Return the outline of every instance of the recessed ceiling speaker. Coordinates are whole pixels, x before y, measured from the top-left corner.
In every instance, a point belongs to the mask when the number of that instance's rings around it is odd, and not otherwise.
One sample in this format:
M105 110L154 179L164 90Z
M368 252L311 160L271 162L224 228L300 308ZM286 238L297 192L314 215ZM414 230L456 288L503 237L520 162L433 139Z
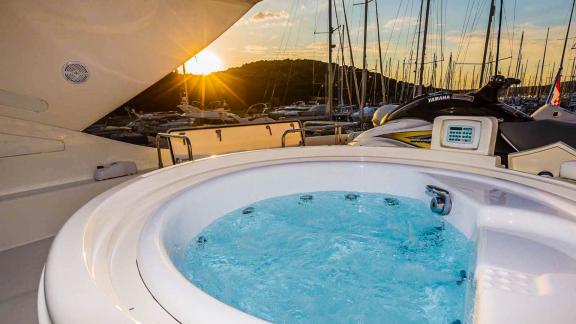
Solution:
M89 74L87 67L83 63L76 61L71 61L64 64L62 68L63 75L66 80L70 82L75 84L79 84L88 80Z

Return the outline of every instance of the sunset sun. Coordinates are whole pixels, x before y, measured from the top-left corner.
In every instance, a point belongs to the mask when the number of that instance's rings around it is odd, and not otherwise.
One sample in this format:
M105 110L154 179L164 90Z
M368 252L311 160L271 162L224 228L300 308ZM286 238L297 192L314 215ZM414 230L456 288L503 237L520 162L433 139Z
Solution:
M221 60L217 55L212 52L208 51L202 51L192 58L185 63L186 71L188 73L199 75L207 75L214 72L223 70L224 68L223 64Z

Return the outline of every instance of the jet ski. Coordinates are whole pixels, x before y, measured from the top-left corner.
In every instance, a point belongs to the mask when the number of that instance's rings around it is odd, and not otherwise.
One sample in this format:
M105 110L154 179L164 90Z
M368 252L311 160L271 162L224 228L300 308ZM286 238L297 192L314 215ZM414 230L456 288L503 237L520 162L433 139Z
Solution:
M391 111L383 116L379 126L364 132L352 139L350 145L367 146L389 146L430 148L433 122L436 117L449 115L462 116L484 116L495 117L501 123L495 153L501 157L504 164L508 154L518 151L520 147L524 149L529 146L521 135L516 135L520 127L522 133L534 131L541 139L532 143L539 146L560 141L576 148L576 123L570 124L552 120L536 120L531 116L498 100L499 93L505 90L512 85L519 84L519 80L496 75L483 87L477 91L466 94L455 94L449 91L445 91L428 94L417 97ZM556 131L562 128L562 132ZM517 143L522 140L522 144Z
M383 118L398 108L399 104L385 104L381 106L380 106L373 115L372 117L372 121L373 127L378 127Z
M532 117L498 100L498 94L510 87L512 85L520 83L519 79L507 78L497 75L486 85L479 90L468 94L455 94L449 91L445 91L428 94L417 97L393 110L381 118L380 126L390 121L406 118L415 118L432 122L436 117L448 115L471 116L490 116L495 117L501 121L525 121L532 120Z

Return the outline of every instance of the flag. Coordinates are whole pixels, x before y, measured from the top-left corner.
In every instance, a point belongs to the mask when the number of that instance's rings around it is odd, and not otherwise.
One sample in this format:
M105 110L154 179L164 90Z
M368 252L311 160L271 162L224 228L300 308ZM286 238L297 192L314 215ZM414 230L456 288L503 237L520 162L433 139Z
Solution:
M560 93L561 87L561 70L559 70L554 81L554 83L552 87L549 95L546 102L548 104L556 106L560 106L561 97L560 99L561 91Z

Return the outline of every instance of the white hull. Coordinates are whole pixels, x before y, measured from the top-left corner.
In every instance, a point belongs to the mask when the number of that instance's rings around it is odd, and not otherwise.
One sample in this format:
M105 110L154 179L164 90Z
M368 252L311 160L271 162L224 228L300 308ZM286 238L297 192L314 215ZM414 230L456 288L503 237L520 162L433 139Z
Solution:
M576 113L567 110L561 107L556 106L547 104L538 109L538 110L531 115L536 120L541 120L546 119L559 121L564 122L571 122L576 123Z

